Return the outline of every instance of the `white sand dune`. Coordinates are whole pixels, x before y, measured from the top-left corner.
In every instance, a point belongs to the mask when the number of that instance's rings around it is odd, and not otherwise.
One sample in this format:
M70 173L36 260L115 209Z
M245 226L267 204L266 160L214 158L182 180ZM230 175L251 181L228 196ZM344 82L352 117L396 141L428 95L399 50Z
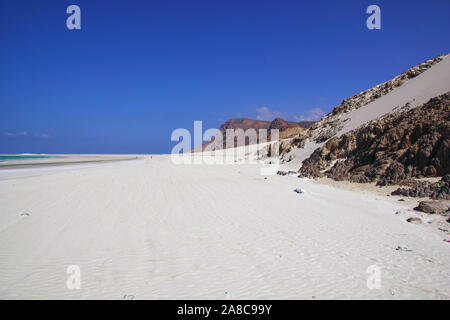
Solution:
M399 87L394 90L370 103L343 116L342 119L344 121L348 119L344 126L336 135L339 136L359 127L369 121L374 120L388 113L390 113L397 107L401 107L408 103L413 107L417 107L423 105L432 98L446 93L450 91L450 59L448 54L441 61L419 75L415 78L411 79Z
M123 299L124 295L132 295L137 299L183 298L196 299L263 299L360 298L364 299L433 298L450 299L450 245L443 241L445 234L437 230L438 217L423 218L424 224L417 225L404 222L407 217L417 215L394 199L369 193L345 191L293 177L260 176L259 165L174 165L169 156L153 156L153 159L74 166L0 171L0 299L37 298L77 299L88 298ZM81 269L81 290L69 290L66 286L66 267L77 264ZM370 290L367 286L367 267L375 265L381 268L381 288ZM302 195L292 191L299 187L306 190ZM397 246L406 247L413 251L396 251Z
M359 108L346 113L341 113L327 120L336 120L335 127L340 128L334 136L340 136L346 133L392 112L397 108L402 107L409 103L412 108L420 106L424 104L433 98L446 93L450 91L450 55L445 55L442 60L428 69L416 77L409 80L402 85L383 96ZM312 134L313 139L307 139L302 148L295 148L290 152L286 154L284 159L288 159L292 154L296 158L291 162L284 164L285 169L293 169L297 170L301 167L301 163L306 159L318 148L322 146L325 142L317 143L314 140L321 131L328 128L318 127Z

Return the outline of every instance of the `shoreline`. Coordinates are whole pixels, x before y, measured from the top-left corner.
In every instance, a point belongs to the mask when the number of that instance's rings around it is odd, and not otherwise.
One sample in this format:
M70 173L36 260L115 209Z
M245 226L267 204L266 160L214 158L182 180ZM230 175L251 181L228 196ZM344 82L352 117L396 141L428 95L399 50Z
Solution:
M61 155L51 155L47 158L20 159L14 160L8 160L0 162L0 170L17 169L34 168L58 166L73 165L80 164L103 163L143 159L152 155L85 155L87 154L79 155Z

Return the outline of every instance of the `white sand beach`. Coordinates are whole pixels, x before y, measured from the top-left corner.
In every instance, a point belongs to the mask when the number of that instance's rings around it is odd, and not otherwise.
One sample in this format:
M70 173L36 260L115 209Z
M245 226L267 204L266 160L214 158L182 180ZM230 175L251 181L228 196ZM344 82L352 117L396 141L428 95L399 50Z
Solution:
M450 41L445 41L450 31L450 1L282 1L71 1L0 1L1 24L0 127L0 301L17 300L156 300L149 317L158 312L170 317L198 319L215 315L279 317L284 313L306 314L304 308L293 301L276 308L276 300L450 300ZM405 305L398 308L404 318Z
M169 156L153 156L127 161L11 169L0 169L0 299L120 299L131 296L136 299L398 299L450 299L450 244L442 240L449 238L448 232L437 229L445 223L442 216L415 213L410 203L397 202L398 197L387 197L373 192L344 190L291 176L261 176L258 165L174 165ZM72 291L66 287L67 269L71 265L78 265L81 271L81 289ZM381 271L381 285L379 289L369 289L367 267L377 265ZM423 224L406 223L407 217L421 217ZM303 188L307 193L294 193L294 188ZM399 245L411 251L395 250Z

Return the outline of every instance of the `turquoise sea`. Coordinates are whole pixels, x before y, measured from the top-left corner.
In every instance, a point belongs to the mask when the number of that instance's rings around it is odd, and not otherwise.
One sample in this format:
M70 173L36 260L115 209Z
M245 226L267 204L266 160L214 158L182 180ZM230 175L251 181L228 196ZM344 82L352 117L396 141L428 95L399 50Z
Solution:
M14 160L32 159L47 158L52 158L49 156L43 156L25 155L0 155L0 163L1 161Z

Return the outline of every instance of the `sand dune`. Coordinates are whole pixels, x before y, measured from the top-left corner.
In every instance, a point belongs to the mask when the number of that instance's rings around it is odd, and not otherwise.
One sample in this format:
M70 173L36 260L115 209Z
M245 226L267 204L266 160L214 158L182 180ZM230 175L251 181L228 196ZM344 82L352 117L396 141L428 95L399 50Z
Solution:
M375 121L385 115L393 112L398 108L405 106L408 103L412 109L424 104L433 98L446 93L450 91L450 55L445 55L443 60L437 63L416 77L409 80L405 83L386 94L359 108L348 112L342 112L335 115L327 115L327 120L311 132L312 139L306 139L301 148L295 148L284 156L285 161L291 156L295 156L294 160L284 165L287 169L298 170L301 166L302 162L310 156L315 150L323 145L325 141L318 143L316 139L324 131L330 130L330 126L337 130L328 137L339 136L364 125L371 121Z
M269 176L266 180L260 173L258 165L174 165L169 156L153 156L153 158L123 162L101 163L84 166L56 167L0 171L0 299L37 298L77 299L88 298L123 299L126 294L139 299L200 299L251 299L282 298L291 299L360 298L364 299L433 298L449 299L450 295L450 245L442 240L447 236L437 229L440 217L422 217L424 223L420 225L406 223L405 218L418 215L394 199L367 192L352 192L293 177ZM81 290L69 290L66 286L68 265L78 265L81 269ZM381 267L381 288L370 290L365 283L369 275L366 271L371 264ZM297 187L307 190L302 195L292 191ZM399 245L413 251L395 250Z

